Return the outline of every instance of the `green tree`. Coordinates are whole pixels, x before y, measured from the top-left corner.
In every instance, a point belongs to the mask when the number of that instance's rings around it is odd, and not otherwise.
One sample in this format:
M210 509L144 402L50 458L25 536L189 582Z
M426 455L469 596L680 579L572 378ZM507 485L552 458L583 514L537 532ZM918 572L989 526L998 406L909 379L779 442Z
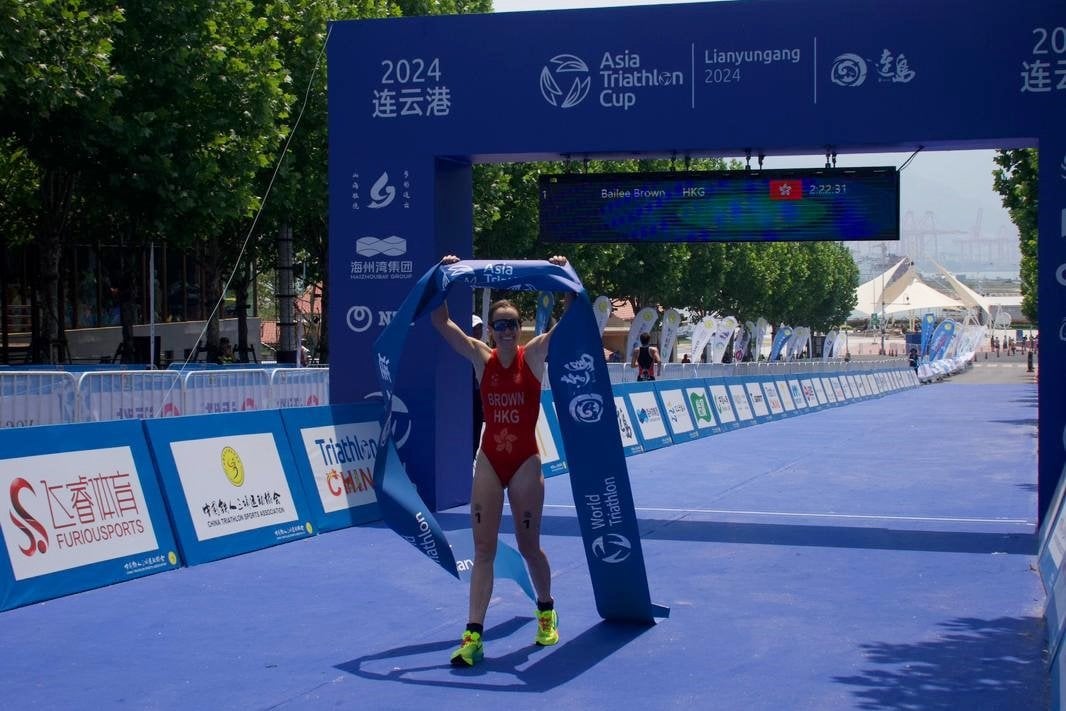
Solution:
M1019 231L1019 243L1021 255L1020 272L1023 314L1034 324L1037 320L1038 294L1037 290L1038 280L1038 154L1035 148L997 151L994 161L997 167L993 172L993 183L995 190L999 193L1011 219Z
M95 163L100 135L112 117L112 107L123 81L111 63L113 43L124 19L118 3L101 0L1 0L0 7L0 135L15 138L27 156L40 170L36 244L40 264L36 283L39 331L34 334L34 361L62 359L63 322L59 310L59 264L69 232L70 221L78 202L77 184L87 167Z

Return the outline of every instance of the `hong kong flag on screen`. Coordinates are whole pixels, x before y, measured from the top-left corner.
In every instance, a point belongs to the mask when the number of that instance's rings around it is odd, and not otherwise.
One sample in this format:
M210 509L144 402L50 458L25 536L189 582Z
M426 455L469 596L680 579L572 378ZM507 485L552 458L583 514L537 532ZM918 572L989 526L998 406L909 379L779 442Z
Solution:
M803 197L802 180L769 180L770 199L775 200L798 200Z

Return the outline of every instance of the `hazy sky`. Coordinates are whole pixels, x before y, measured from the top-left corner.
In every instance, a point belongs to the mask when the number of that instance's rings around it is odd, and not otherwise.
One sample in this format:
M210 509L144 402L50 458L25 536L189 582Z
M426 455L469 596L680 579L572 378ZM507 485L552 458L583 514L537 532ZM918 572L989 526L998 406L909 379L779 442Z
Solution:
M980 234L986 237L996 237L1005 231L1016 243L1017 233L992 186L993 151L922 151L901 174L901 217L911 210L918 219L928 211L935 212L936 226L942 230L972 230L981 214ZM493 0L497 12L665 4L673 4L707 0ZM868 165L902 165L910 154L841 154L836 164L841 167ZM819 167L825 164L825 156L794 156L775 158L771 156L763 163L766 168Z

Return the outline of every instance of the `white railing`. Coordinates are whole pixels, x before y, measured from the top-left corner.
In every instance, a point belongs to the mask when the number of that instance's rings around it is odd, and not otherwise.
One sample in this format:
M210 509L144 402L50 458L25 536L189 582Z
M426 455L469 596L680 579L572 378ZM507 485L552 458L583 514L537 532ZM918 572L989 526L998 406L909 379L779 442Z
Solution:
M76 399L77 383L73 374L56 371L0 371L0 428L22 427L39 425L66 424L76 422Z
M325 368L236 369L220 368L181 372L144 370L69 372L45 370L21 371L0 369L0 428L163 417L266 409L273 407L297 407L329 404L329 370Z

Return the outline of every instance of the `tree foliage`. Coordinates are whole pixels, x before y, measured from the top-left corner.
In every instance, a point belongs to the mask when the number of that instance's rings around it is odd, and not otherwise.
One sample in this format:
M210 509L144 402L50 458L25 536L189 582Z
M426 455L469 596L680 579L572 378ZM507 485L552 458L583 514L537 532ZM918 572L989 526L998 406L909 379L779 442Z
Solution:
M1038 230L1038 155L1036 149L998 150L994 160L997 167L993 172L993 183L995 190L999 193L1011 219L1019 231L1019 242L1021 255L1020 274L1022 297L1022 313L1034 324L1037 319L1038 250L1037 246Z

